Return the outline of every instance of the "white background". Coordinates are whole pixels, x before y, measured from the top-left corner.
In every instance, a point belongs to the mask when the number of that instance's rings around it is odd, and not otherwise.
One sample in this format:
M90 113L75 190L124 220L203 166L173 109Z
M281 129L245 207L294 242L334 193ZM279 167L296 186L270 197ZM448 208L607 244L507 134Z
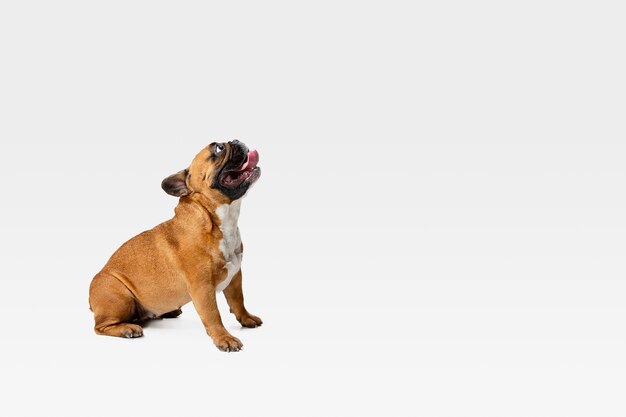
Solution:
M0 6L1 267L0 414L7 416L619 416L626 415L625 258L626 103L625 14L619 2L588 1L464 2L271 2L3 1ZM221 353L213 345L190 304L179 319L150 323L141 339L129 340L95 336L87 299L90 280L122 242L172 216L176 200L159 189L162 178L185 167L202 147L213 141L236 138L259 150L263 176L244 202L240 224L245 245L244 286L249 310L265 319L261 329L241 329L220 298L225 326L246 345L240 354Z

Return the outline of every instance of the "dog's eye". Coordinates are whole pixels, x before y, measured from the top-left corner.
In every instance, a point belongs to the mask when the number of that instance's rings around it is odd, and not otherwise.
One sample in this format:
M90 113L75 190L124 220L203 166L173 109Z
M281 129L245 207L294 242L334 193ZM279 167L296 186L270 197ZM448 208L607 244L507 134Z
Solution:
M224 145L222 144L216 144L214 150L214 154L217 155L221 153L224 149Z

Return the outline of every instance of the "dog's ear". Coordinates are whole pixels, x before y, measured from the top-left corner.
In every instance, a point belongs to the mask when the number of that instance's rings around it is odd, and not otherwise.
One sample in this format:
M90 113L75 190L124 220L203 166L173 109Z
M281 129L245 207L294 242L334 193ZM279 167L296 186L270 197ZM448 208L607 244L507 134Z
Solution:
M190 191L186 183L187 178L189 173L187 168L169 176L162 181L161 186L164 191L169 194L178 197L184 196L190 194Z

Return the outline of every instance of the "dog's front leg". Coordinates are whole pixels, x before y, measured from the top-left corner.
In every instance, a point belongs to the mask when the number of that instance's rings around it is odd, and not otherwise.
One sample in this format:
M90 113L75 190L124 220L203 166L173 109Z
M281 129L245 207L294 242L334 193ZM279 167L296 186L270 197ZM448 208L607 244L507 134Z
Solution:
M210 336L219 350L231 352L238 351L244 346L239 339L231 335L223 326L217 304L215 287L207 280L199 280L188 284L189 293L195 308L198 313L209 336Z
M242 288L242 273L240 269L234 276L229 286L225 288L223 292L230 308L231 313L233 313L242 326L252 328L260 326L263 322L260 318L249 313L244 306L244 298Z

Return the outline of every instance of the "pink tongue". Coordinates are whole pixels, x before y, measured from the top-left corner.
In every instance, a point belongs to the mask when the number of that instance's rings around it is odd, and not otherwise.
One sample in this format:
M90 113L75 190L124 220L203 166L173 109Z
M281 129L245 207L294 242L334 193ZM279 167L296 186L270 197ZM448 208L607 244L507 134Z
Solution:
M242 171L255 168L259 160L259 156L257 151L256 150L252 150L250 151L249 151L247 160L242 166L239 171Z

